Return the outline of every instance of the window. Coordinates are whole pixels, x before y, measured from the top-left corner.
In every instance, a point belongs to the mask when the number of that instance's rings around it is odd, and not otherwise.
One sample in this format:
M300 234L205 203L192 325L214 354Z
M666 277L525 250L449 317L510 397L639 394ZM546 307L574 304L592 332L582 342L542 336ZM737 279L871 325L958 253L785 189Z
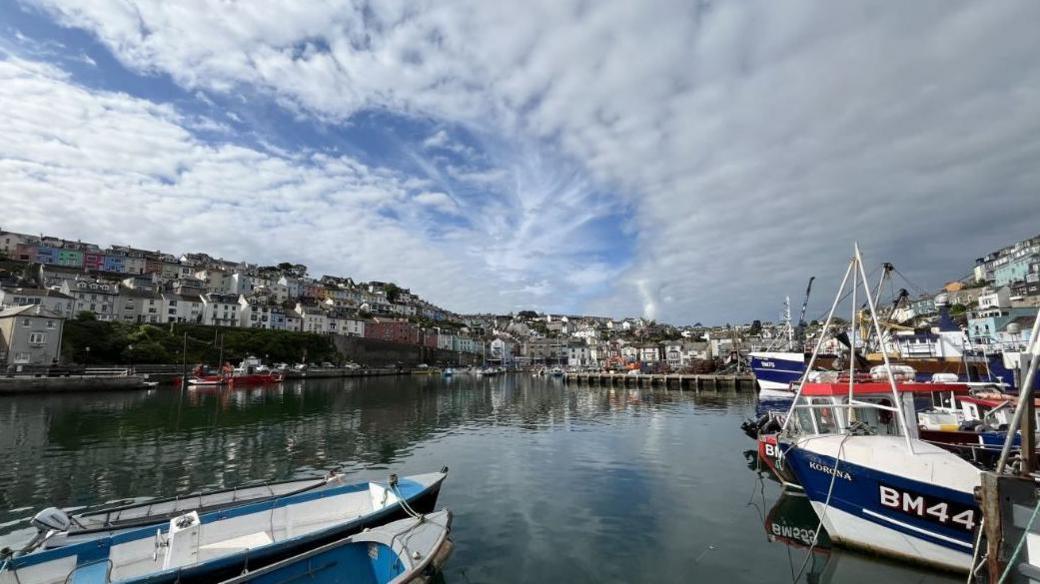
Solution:
M55 327L55 321L53 320L48 319L47 322L46 327L49 329L54 329Z
M46 334L42 332L32 332L29 336L29 341L30 345L38 346L45 344L46 340Z
M22 321L22 326L25 327L29 327L30 325L30 319L26 318L23 318Z
M29 363L31 358L29 353L20 352L15 354L14 359L14 363Z

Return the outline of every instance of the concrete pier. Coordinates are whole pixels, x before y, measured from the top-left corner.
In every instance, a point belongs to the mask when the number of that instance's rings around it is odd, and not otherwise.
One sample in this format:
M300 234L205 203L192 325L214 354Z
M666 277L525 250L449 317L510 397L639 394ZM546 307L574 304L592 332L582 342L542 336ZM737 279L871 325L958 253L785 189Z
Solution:
M147 387L144 377L133 375L114 376L70 375L68 376L6 376L0 377L0 395L24 393L56 393L143 389Z
M567 383L585 384L592 386L605 386L658 387L671 389L710 390L730 390L740 392L747 391L752 392L756 391L756 384L753 376L749 374L645 374L631 375L619 373L566 373L563 380Z

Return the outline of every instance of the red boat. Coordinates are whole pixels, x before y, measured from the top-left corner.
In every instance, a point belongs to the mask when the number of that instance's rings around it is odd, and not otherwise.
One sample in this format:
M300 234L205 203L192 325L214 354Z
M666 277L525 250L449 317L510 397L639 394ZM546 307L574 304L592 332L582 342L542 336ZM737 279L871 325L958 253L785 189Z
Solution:
M265 366L256 357L246 357L239 366L233 369L228 379L229 384L233 387L238 386L248 386L263 385L279 383L284 380L284 374L280 371L272 370Z
M247 357L237 368L225 363L219 373L207 373L202 365L196 367L188 384L192 386L252 386L273 384L282 382L284 378L284 372L269 369L265 366L255 357Z

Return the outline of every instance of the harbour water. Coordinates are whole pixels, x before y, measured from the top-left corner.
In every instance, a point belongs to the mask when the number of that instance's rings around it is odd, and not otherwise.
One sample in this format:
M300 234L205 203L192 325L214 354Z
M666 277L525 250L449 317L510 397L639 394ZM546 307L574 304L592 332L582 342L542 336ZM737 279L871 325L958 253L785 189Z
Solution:
M754 394L638 388L566 386L558 379L512 375L484 378L457 375L292 381L268 389L183 391L165 388L133 392L0 397L0 546L15 545L32 534L24 520L47 505L80 506L150 495L164 496L258 480L287 478L339 467L361 479L451 467L439 502L455 511L454 536L458 547L443 576L447 583L512 582L792 582L805 560L806 548L767 539L767 528L798 541L800 526L815 523L797 515L798 501L788 501L771 514L781 489L751 470L743 453L754 445L738 428L741 420L755 413ZM960 582L960 578L882 561L869 556L820 546L806 566L806 582Z

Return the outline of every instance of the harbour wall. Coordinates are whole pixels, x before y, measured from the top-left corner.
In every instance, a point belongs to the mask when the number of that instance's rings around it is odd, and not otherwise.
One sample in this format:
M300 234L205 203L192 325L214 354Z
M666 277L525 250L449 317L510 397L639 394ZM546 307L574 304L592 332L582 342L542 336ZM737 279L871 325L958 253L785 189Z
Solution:
M141 389L146 387L144 378L139 376L2 376L0 380L0 395L7 394L44 392L53 393Z

